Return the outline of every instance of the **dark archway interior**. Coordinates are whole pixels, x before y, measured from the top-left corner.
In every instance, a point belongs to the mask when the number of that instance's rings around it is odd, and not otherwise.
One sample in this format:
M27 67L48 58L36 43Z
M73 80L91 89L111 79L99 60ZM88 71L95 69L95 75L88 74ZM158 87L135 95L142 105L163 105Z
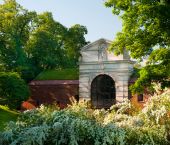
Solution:
M95 108L110 108L115 102L116 98L116 94L115 83L113 79L109 76L104 74L105 75L100 75L95 78L92 82L91 87L91 96L92 106Z

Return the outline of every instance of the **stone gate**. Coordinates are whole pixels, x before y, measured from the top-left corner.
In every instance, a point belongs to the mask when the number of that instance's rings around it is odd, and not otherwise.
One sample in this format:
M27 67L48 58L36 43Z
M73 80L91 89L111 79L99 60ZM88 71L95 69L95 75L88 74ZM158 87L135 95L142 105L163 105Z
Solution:
M87 45L82 48L81 49L81 56L79 60L79 95L80 99L83 99L90 100L93 106L97 108L108 108L113 104L117 102L122 102L123 98L128 98L128 82L133 70L133 66L134 62L130 60L130 58L127 52L126 51L121 55L117 56L112 52L108 52L108 48L111 43L111 41L104 39L100 39Z

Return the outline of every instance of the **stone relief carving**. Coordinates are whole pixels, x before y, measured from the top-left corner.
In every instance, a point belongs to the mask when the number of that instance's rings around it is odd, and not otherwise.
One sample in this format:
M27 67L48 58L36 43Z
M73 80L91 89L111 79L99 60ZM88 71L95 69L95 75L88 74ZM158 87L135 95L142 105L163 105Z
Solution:
M101 61L106 61L107 59L107 49L106 51L107 45L103 43L99 45L98 52L98 60Z

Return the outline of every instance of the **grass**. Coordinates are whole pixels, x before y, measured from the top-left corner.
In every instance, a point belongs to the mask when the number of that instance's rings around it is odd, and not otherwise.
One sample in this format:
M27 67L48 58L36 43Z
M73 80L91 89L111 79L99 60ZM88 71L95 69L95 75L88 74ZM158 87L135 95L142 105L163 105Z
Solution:
M62 69L52 70L48 70L44 71L38 75L35 79L36 80L78 80L79 78L79 73L78 69L74 69L76 68L72 69Z
M0 131L3 131L6 123L10 121L15 121L16 120L19 113L15 111L11 110L6 106L4 106L0 105Z

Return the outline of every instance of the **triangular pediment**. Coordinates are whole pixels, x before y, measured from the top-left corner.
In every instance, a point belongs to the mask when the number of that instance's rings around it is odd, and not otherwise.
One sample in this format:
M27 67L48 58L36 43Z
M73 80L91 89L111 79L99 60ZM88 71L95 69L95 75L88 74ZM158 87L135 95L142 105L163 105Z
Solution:
M105 45L105 47L108 47L111 43L111 41L103 38L100 39L88 44L80 49L82 50L80 51L90 51L97 50L101 47L99 46Z
M112 42L112 41L102 38L89 44L83 47L82 47L80 52L81 54L80 61L86 62L105 61L109 61L126 60L130 60L130 58L128 53L125 49L123 53L123 54L118 55L118 56L114 54L114 52L113 51L109 51L108 49Z

